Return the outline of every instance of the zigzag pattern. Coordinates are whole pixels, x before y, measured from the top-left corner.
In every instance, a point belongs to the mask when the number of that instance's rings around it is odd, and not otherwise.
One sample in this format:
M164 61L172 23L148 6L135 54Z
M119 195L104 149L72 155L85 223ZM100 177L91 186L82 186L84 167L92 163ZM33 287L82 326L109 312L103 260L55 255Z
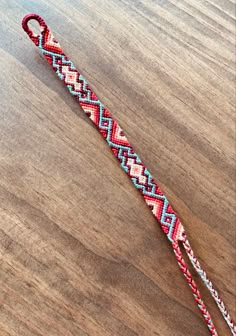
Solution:
M43 37L41 34L38 46L59 77L66 85L71 94L75 97L87 115L97 127L102 135L105 139L124 170L130 178L136 188L140 191L155 217L159 222L163 230L171 242L181 240L184 231L183 227L171 206L166 197L162 192L150 173L144 165L139 157L135 152L125 136L123 131L91 89L86 81L83 77L76 69L74 65L63 53L59 45L49 32Z
M230 329L233 336L236 336L236 327L218 293L195 257L188 241L183 227L174 211L149 172L131 146L124 134L122 130L93 92L88 85L83 76L79 74L74 65L64 54L59 44L54 38L44 21L41 17L35 14L30 14L25 16L22 22L23 29L26 31L30 38L40 49L59 77L65 84L70 92L77 100L87 115L91 119L107 142L120 164L135 186L141 193L156 219L158 220L171 243L179 266L187 281L192 291L195 300L204 318L210 332L212 336L218 336L214 325L210 315L203 301L191 274L188 269L179 246L179 241L181 241L193 266L198 273L209 290L226 321ZM28 20L34 19L39 22L41 29L41 34L37 35L32 32L28 26Z

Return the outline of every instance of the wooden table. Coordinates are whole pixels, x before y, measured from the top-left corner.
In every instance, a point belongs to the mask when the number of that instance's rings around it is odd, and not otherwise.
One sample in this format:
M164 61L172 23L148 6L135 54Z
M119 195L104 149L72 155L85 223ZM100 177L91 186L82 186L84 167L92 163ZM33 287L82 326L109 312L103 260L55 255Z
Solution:
M0 107L0 336L7 336L199 336L208 335L208 331L176 262L171 247L140 195L131 184L101 137L66 90L21 28L21 18L30 11L42 15L69 56L79 68L102 101L125 130L128 138L163 189L184 224L195 251L222 295L231 313L235 316L235 182L234 178L235 138L235 56L234 52L235 38L234 4L228 0L193 1L135 0L31 0L0 0L0 60L1 64ZM195 273L195 277L221 336L230 335L212 299Z

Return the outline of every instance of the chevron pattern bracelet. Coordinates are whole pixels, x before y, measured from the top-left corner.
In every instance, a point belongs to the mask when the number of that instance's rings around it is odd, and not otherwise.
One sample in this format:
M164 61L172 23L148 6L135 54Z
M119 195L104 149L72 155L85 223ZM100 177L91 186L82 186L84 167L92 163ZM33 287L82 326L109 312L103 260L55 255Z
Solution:
M43 19L38 14L28 14L23 19L22 26L32 41L39 49L58 76L64 83L69 91L79 103L85 113L95 125L108 144L123 169L129 177L134 185L140 192L164 232L172 247L179 266L187 281L192 291L195 300L199 308L208 327L210 334L214 336L218 335L211 317L202 299L196 284L187 266L179 246L183 246L192 265L210 292L227 324L233 336L236 336L236 326L226 308L223 302L206 273L202 268L190 245L184 228L177 215L174 211L166 197L127 139L123 131L92 90L84 78L78 71L75 66L63 52L58 42L54 37ZM28 24L30 20L35 20L40 24L41 32L38 36L29 28Z

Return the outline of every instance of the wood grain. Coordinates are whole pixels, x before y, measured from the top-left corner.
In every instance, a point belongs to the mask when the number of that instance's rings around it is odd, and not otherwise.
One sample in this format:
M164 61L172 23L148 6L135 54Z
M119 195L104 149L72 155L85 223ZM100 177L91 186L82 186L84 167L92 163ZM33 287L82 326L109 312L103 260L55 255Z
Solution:
M182 275L179 271L171 248L141 197L128 180L105 143L43 59L21 28L21 19L27 12L35 12L43 16L65 51L79 68L100 98L125 130L128 138L163 189L182 220L197 254L222 295L231 312L235 317L235 141L235 2L228 0L169 0L80 0L29 0L0 0L0 115L0 336L158 336L208 336L208 331ZM206 290L195 276L221 336L229 335L225 324Z

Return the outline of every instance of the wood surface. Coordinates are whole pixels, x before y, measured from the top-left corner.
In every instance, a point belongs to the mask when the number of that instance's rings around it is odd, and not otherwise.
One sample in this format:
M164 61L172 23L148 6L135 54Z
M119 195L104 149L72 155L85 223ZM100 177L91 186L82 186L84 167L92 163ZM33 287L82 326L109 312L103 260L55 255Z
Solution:
M80 70L104 104L121 125L130 141L164 191L183 222L194 250L224 299L232 315L235 315L235 119L235 2L231 0L136 0L24 0L0 0L0 293L0 336L208 336L208 331L185 280L178 267L170 245L142 198L122 170L106 144L21 28L21 17L30 12L38 13L44 18L67 54ZM193 273L218 329L219 335L230 335L225 324L208 292Z

